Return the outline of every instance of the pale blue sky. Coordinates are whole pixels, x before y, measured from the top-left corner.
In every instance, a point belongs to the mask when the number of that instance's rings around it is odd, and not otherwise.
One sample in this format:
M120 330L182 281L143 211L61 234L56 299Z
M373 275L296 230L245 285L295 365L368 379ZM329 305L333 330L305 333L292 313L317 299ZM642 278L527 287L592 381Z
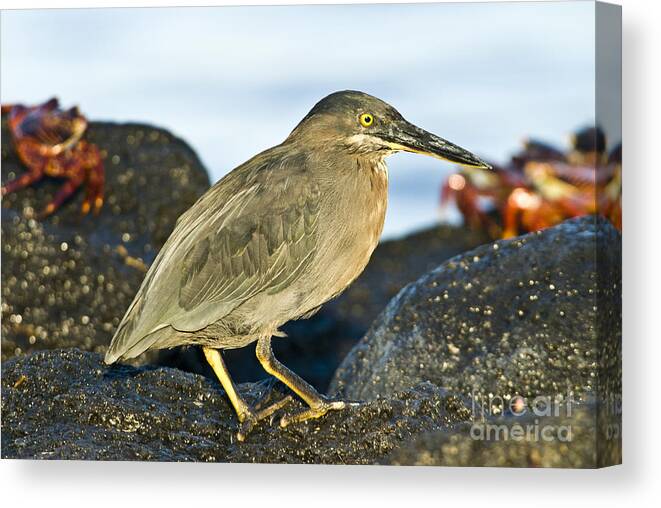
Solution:
M318 99L337 89L360 89L388 101L410 120L485 157L502 162L528 134L564 145L571 130L594 120L594 6L592 2L441 4L59 10L1 12L1 101L35 103L57 94L64 105L78 104L91 119L146 122L165 127L187 140L202 158L214 181L259 151L280 142ZM437 219L439 185L451 166L407 153L390 157L390 202L385 234L391 237L431 223Z

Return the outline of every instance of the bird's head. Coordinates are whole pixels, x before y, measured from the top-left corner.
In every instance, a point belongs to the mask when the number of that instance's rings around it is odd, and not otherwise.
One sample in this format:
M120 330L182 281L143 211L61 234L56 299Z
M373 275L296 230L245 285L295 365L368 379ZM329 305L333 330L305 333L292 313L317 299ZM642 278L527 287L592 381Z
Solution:
M292 132L287 140L304 142L306 146L326 148L335 147L353 153L382 157L400 151L405 151L423 154L471 167L489 168L492 167L468 151L407 121L396 109L380 99L358 91L340 91L332 94L319 101Z

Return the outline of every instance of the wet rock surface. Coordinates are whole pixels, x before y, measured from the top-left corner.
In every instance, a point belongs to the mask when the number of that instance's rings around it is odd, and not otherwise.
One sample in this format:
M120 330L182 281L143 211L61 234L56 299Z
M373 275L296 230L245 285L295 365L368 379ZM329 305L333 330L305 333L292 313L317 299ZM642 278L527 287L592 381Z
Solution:
M427 433L396 449L383 463L394 465L517 467L537 467L590 468L621 462L621 456L611 463L612 457L600 457L595 446L596 436L595 408L591 405L576 406L568 416L545 418L541 421L531 416L494 419L490 425L478 426L468 423L458 425L451 432L441 431ZM521 429L520 438L512 439L512 429Z
M339 392L350 398L366 400L387 396L428 380L452 393L483 403L491 397L501 409L515 394L525 397L573 395L579 400L607 386L610 393L621 393L621 285L621 236L609 223L594 216L571 220L544 231L480 247L450 260L406 287L390 303L367 334L345 359L335 375L330 392Z
M3 364L2 389L2 458L188 461L204 461L371 464L383 461L404 442L424 433L447 429L468 417L468 410L460 400L429 384L422 384L391 399L378 401L341 411L334 411L319 419L281 429L277 420L261 422L242 444L234 438L238 427L236 416L218 383L201 376L167 368L116 366L110 368L104 365L100 355L76 350L54 350L13 358ZM261 398L266 390L265 384L243 384L239 389L250 402ZM294 401L284 412L300 410L303 404ZM282 388L276 385L274 397L283 396Z
M337 372L333 388L351 399L368 399L361 405L284 429L278 427L279 415L300 410L304 405L298 400L255 429L244 444L236 442L237 418L217 381L176 369L158 367L104 366L99 354L70 349L39 352L4 362L2 381L2 457L122 460L195 461L538 467L594 467L621 462L621 406L606 399L609 394L617 396L620 392L619 275L617 262L595 268L595 249L609 248L596 256L601 262L618 260L620 236L604 223L588 218L570 221L550 230L480 248L446 262L407 287L395 298ZM594 303L611 306L604 313L613 330L597 342ZM269 383L245 383L239 390L253 404L269 392ZM447 326L472 316L485 326L473 330L465 323L411 340L412 334L436 329L441 318ZM503 287L488 283L490 270L511 268L516 264L518 279L500 273ZM432 311L443 299L444 291L455 292L440 314ZM273 401L290 393L281 384L274 384ZM415 327L407 328L396 316L415 317ZM478 286L469 303L462 293ZM523 308L534 317L524 320L517 311ZM554 411L540 416L532 413L541 407ZM496 426L476 433L481 424ZM542 398L542 406L535 405L532 397ZM565 313L557 321L550 312ZM475 312L476 304L490 312ZM378 342L388 333L386 343Z
M196 155L187 144L164 130L145 125L92 122L86 139L97 144L103 152L106 178L105 203L98 216L81 216L80 211L84 190L79 191L52 216L40 221L35 215L46 207L64 181L48 177L36 185L5 196L2 201L2 360L34 350L73 347L102 352L143 279L145 266L151 263L174 226L176 220L209 186L208 176ZM14 153L5 120L2 122L2 181L7 182L26 171Z

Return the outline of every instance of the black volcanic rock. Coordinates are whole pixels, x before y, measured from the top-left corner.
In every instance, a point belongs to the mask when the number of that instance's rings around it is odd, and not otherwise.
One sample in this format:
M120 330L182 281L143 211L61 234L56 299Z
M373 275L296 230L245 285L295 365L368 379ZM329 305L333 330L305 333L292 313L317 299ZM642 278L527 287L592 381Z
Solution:
M476 427L472 430L474 424L466 423L455 426L451 431L436 431L414 437L411 441L394 450L382 463L392 465L454 466L517 467L595 468L621 463L621 449L616 440L607 439L608 426L615 424L616 418L601 420L595 418L597 411L592 402L574 406L569 415L535 418L533 414L520 417L513 416L492 419L489 427ZM525 439L513 439L512 429L520 429ZM499 439L493 439L498 431ZM595 443L604 443L601 448Z
M92 351L103 351L143 279L145 265L150 264L173 228L176 220L209 186L207 173L196 155L187 144L164 130L145 125L91 122L87 135L88 140L97 144L103 152L106 178L105 203L98 216L81 216L80 210L84 189L77 193L54 214L45 220L38 220L35 214L45 208L64 181L47 177L36 185L5 196L2 201L2 359L37 350L65 347L75 347ZM7 182L26 171L14 153L7 126L3 119L2 128L2 182ZM139 361L156 358L155 353Z
M238 428L236 416L218 383L204 377L169 368L105 366L100 355L76 350L53 350L15 357L3 364L2 387L2 458L186 461L259 462L369 464L384 461L399 445L425 433L448 429L468 417L468 410L460 400L429 384L423 384L387 400L378 401L341 411L334 411L319 419L281 429L277 419L261 422L242 444L234 439ZM252 402L264 396L266 384L246 384L238 387L248 401ZM302 404L297 401L282 411L302 410ZM275 385L275 396L283 396L282 386Z
M333 387L352 399L369 399L358 406L329 414L320 419L279 429L278 418L260 424L244 443L236 443L237 419L217 381L176 369L103 364L100 355L73 349L37 352L3 362L2 391L3 458L67 458L71 459L314 463L595 467L621 462L619 257L620 237L606 222L584 217L539 233L482 247L452 259L403 289L376 321L370 331L338 370ZM550 407L573 407L561 415L532 415L533 397L553 399ZM274 383L245 383L239 389L251 404L261 399ZM547 426L559 436L567 428L572 439L518 439L518 426L538 437ZM485 422L507 437L481 439L473 431ZM525 415L517 413L511 401L524 398ZM273 396L279 398L290 392L276 383ZM282 412L299 411L304 405L296 400Z
M370 400L389 396L423 382L430 382L456 395L483 402L492 397L500 407L514 396L598 396L621 393L621 236L609 223L600 218L585 217L568 221L547 230L483 246L448 261L404 288L376 320L368 333L345 359L337 371L330 390L354 399Z

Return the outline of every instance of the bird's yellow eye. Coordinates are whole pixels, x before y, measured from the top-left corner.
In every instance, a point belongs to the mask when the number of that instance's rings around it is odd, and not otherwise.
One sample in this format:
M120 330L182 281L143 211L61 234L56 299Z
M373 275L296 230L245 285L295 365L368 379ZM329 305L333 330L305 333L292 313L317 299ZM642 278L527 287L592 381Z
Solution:
M372 115L368 113L365 113L360 115L359 119L362 126L367 127L371 126L373 123L374 119Z

